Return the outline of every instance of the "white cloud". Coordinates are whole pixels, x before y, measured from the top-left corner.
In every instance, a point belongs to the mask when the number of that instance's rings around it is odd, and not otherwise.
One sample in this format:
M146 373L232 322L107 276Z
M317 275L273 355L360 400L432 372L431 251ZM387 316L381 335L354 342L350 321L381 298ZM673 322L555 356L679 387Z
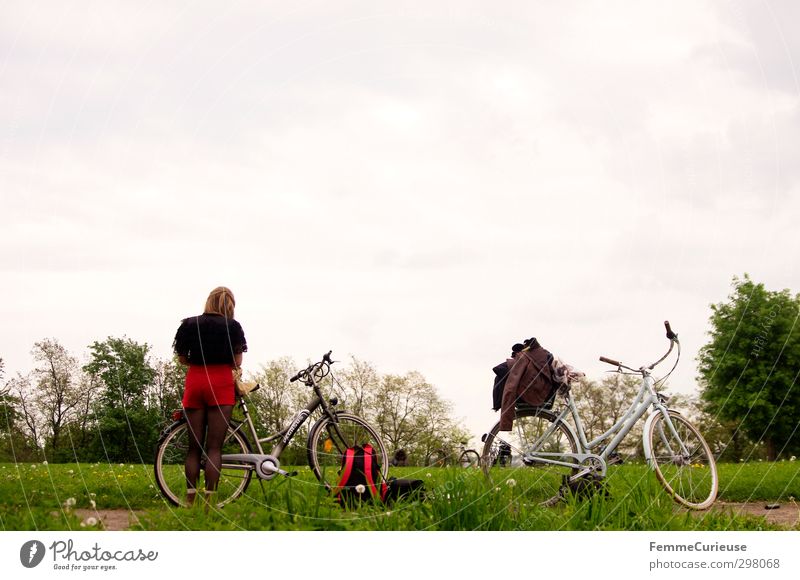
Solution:
M748 270L771 286L799 286L791 261L797 200L798 106L790 85L794 42L763 48L774 18L695 2L578 5L390 4L363 3L216 7L177 2L162 6L90 4L58 11L45 4L4 6L0 34L5 59L0 65L0 187L4 217L0 266L10 281L2 312L8 333L1 354L11 369L25 367L32 342L54 335L76 350L109 334L128 334L168 353L176 321L200 308L206 290L223 283L236 291L254 362L287 354L301 361L329 348L367 358L386 371L420 370L437 384L476 430L487 414L490 368L517 339L534 333L575 365L599 373L598 354L635 360L651 358L662 346L660 322L670 316L693 349L702 342L708 303L725 297L731 275ZM682 385L692 385L694 372L690 351L680 369ZM752 67L755 53L765 66Z

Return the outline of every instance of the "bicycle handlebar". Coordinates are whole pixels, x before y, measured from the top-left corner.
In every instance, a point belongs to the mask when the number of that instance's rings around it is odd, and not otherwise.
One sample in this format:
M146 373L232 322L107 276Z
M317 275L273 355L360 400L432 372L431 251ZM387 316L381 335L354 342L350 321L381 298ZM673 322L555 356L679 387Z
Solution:
M602 356L598 359L601 361L619 368L624 368L636 372L644 370L646 368L650 370L667 358L674 348L675 344L679 345L678 336L671 328L669 321L664 321L664 325L666 330L666 335L670 342L670 346L666 354L654 363L646 367L642 367L637 370L624 365L619 361Z
M331 358L332 350L330 350L325 354L323 356L321 362L311 364L303 370L299 371L289 379L291 382L295 382L300 379L306 379L311 374L320 369L325 365L329 366L335 362Z

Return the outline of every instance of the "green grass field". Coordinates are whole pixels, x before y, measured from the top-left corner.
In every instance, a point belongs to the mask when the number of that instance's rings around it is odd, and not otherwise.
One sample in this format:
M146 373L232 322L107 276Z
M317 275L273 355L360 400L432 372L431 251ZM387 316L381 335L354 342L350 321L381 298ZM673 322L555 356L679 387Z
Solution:
M0 464L0 527L4 530L71 530L98 529L85 510L121 510L135 513L138 520L130 529L143 530L753 530L780 529L759 518L736 517L712 510L697 515L678 508L662 489L653 474L643 465L612 466L607 483L610 497L595 496L589 499L572 499L552 508L540 507L536 487L530 483L532 469L515 469L510 476L514 484L490 486L480 470L452 468L412 468L392 469L389 475L423 479L427 491L425 501L400 501L391 506L367 505L348 511L336 504L316 481L308 467L301 467L298 477L264 482L253 481L244 497L220 510L175 508L164 502L154 481L151 465L70 464ZM791 503L800 497L800 462L767 463L720 464L720 502L773 501Z

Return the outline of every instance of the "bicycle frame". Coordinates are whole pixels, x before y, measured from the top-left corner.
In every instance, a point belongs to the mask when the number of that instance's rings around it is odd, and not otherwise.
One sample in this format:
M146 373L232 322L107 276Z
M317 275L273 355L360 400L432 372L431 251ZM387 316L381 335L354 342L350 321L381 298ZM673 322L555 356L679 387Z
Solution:
M335 415L329 408L338 404L336 399L326 402L316 381L310 376L307 383L314 390L314 396L304 408L297 412L281 431L259 439L256 428L248 409L244 397L239 396L239 404L246 420L239 424L237 430L247 425L258 452L246 454L228 454L222 455L223 468L231 469L253 469L260 479L271 479L278 475L291 476L296 474L280 469L279 457L293 437L311 414L319 408L323 410L322 416L314 424L327 418L334 419ZM275 442L269 453L265 455L263 443Z
M591 441L587 440L586 434L576 406L569 393L565 394L566 405L549 427L534 443L534 447L549 436L561 423L568 429L579 446L579 453L551 453L529 452L523 454L523 461L529 464L545 464L575 467L579 464L593 460L597 467L587 466L570 478L575 479L595 470L600 476L606 476L607 460L641 417L649 410L651 414L645 426L645 434L650 423L660 412L664 417L666 423L674 433L674 427L669 417L668 409L655 389L655 381L647 369L640 369L643 376L640 390L623 416L604 433ZM652 452L645 438L645 458L651 463ZM590 452L610 439L599 453ZM564 419L571 415L575 424L575 429Z

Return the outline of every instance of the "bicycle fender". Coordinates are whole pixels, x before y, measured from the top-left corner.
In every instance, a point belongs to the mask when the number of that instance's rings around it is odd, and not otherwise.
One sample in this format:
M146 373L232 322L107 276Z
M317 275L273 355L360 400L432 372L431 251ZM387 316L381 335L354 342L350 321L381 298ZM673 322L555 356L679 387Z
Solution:
M653 469L652 455L652 450L649 439L648 434L650 431L652 423L660 414L656 412L649 415L643 428L643 447L645 459L649 467Z

